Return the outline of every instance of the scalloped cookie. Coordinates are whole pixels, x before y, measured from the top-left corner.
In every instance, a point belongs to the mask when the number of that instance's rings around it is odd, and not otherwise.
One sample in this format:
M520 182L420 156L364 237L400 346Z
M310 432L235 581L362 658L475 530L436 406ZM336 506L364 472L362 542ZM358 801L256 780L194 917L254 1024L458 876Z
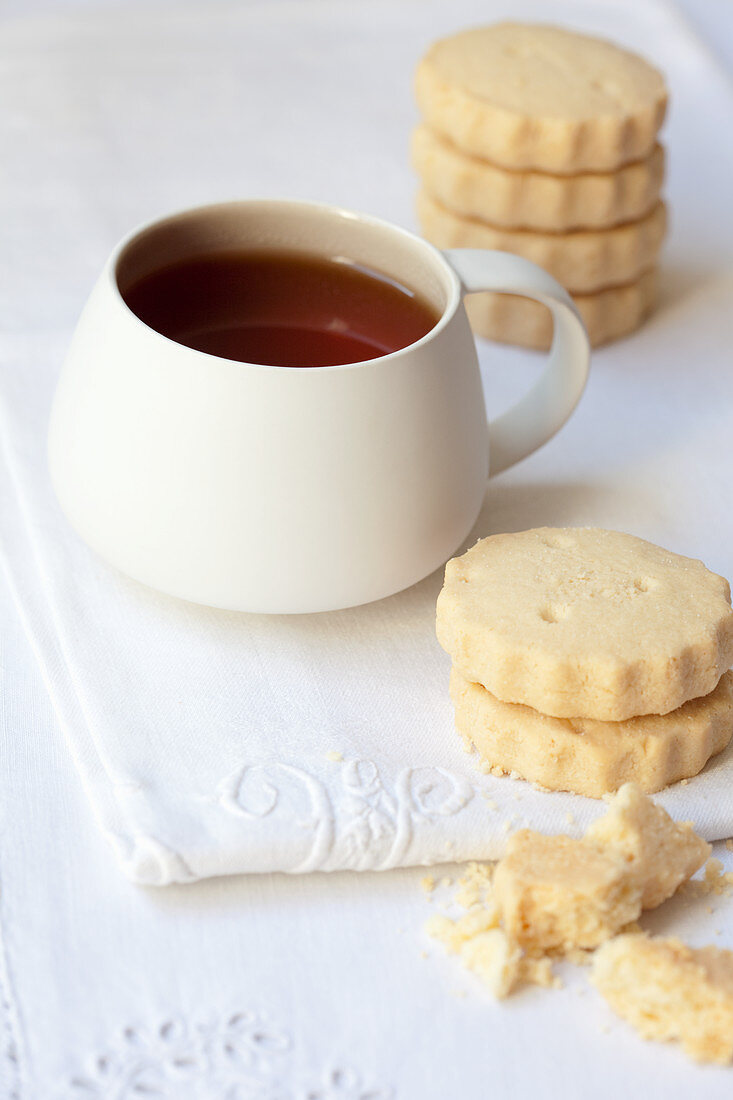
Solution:
M733 673L727 672L709 695L691 700L665 715L646 715L615 722L578 718L554 718L520 704L502 702L479 684L468 681L455 667L451 672L450 690L455 708L455 725L467 745L475 748L484 765L506 774L513 773L552 790L565 790L597 799L633 780L646 792L653 793L675 782L698 774L712 756L724 750L733 735Z
M568 233L549 233L496 227L484 221L459 216L437 202L424 189L417 195L417 212L423 236L439 248L482 248L509 252L523 257L539 265L560 282L569 292L585 295L634 282L655 264L666 232L667 220L665 204L660 200L649 214L638 221L606 229L576 231Z
M583 717L618 722L643 714L666 714L692 699L711 693L733 661L733 616L728 582L694 559L682 557L632 535L595 528L542 528L485 538L446 566L444 584L437 603L437 637L465 679L478 683L504 702L520 703L557 718Z
M491 293L470 294L464 302L473 333L490 340L541 350L550 348L553 328L550 311L542 304L520 296ZM642 275L636 282L588 294L572 294L573 300L585 325L591 344L594 348L629 335L637 329L654 308L657 289L657 274L654 268Z
M607 172L650 155L665 114L667 93L663 76L640 57L605 40L539 24L503 23L464 31L435 42L419 64L416 75L416 99L426 123L462 150L510 169L533 169L560 174L594 171Z
M648 157L612 172L562 176L529 171L511 171L459 151L449 141L420 124L414 131L412 139L412 162L427 191L444 206L464 217L482 219L498 227L564 232L580 229L602 229L643 218L654 208L659 199L665 171L664 147L657 143Z

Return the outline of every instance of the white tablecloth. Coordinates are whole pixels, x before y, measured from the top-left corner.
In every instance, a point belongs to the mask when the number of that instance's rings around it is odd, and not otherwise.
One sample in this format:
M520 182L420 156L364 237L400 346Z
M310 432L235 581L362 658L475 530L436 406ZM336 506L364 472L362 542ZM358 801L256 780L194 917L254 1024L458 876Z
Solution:
M3 588L0 834L0 1098L164 1096L216 1100L232 1097L404 1098L586 1096L611 1097L630 1084L648 1097L729 1096L731 1073L692 1067L675 1051L641 1043L588 989L583 974L569 969L562 992L529 990L498 1006L421 935L421 925L435 904L422 897L418 871L239 877L159 890L135 888L121 876L97 827L8 591ZM38 169L24 205L8 211L2 227L5 269L27 292L2 319L3 381L12 386L45 383L56 367L18 377L18 347L62 347L92 278L116 235L148 213L216 196L255 190L259 173L284 180L280 192L327 198L411 224L411 186L402 145L395 138L380 162L358 170L358 132L345 134L343 146L293 158L291 149L268 145L254 166L232 139L236 128L223 121L210 145L202 144L201 73L216 62L216 35L242 34L263 19L281 20L279 34L295 34L305 12L364 29L364 6L272 3L266 15L239 7L44 6L37 18L16 4L5 20L0 55L44 68L43 86L56 79L60 109L44 96L28 128L34 80L24 80L22 103L9 98L2 108L15 123L13 152L32 155ZM731 324L730 230L711 213L724 207L730 180L730 142L721 137L713 172L707 152L723 133L729 89L671 7L565 4L533 5L551 19L606 31L656 58L671 76L674 106L666 137L672 150L670 187L675 228L665 264L666 303L644 334L596 356L594 378L577 416L555 443L491 487L491 524L506 529L542 523L595 523L627 527L733 574L726 478L730 471L729 436L723 432L731 385L716 356ZM128 171L138 130L154 127L155 110L141 99L147 73L159 63L177 72L185 40L192 76L175 87L183 110L190 111L194 148L181 150L160 134L160 171L136 178ZM445 29L517 12L517 5L405 3L368 6L373 22L415 23L415 49ZM673 903L644 923L703 942L733 943L731 901ZM495 408L520 392L534 366L522 352L486 352L487 396ZM96 65L98 95L129 91L129 110L113 133L96 131L94 101L80 96L72 127L58 123ZM84 179L102 155L120 166L103 224L77 203L74 172ZM668 372L691 324L700 336L690 352L689 379ZM0 196L16 195L23 167L10 156ZM69 200L64 224L45 220L62 192ZM227 76L219 74L216 111L228 111ZM156 57L147 56L145 27L156 24ZM68 254L68 279L57 279L58 251ZM116 45L140 34L121 62ZM170 193L171 167L181 163L180 184ZM398 107L408 127L413 113L406 97ZM331 63L348 80L348 56ZM231 72L231 88L241 94L242 73ZM389 110L376 92L369 110ZM394 78L375 69L375 87Z

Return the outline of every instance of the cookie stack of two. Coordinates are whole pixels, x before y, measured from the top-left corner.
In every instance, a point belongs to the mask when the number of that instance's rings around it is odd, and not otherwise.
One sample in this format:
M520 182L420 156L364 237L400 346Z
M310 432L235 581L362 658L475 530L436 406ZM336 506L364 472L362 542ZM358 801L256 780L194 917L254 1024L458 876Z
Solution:
M632 780L649 793L696 774L730 742L733 726L733 634L729 584L698 561L677 555L630 535L601 529L541 529L491 536L448 564L437 608L437 638L453 659L451 686L457 728L469 748L477 750L484 768L499 774L514 774L547 788L600 797Z
M664 148L656 141L668 100L663 76L643 59L608 42L547 26L501 24L463 32L434 44L417 67L416 93L423 120L413 134L412 159L421 182L417 205L423 236L441 248L485 248L513 252L542 266L572 294L595 346L623 336L638 327L654 306L656 261L666 232L666 209L660 197L665 168ZM539 348L549 346L552 331L549 311L542 305L510 295L486 294L471 296L466 304L475 331L488 338Z

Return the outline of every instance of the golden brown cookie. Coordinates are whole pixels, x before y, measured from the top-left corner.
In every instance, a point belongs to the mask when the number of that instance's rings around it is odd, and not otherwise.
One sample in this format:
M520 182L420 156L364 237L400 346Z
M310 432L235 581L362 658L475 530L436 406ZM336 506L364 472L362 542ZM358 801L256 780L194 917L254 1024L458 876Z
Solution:
M479 684L468 681L454 668L451 674L450 689L455 708L456 727L466 743L474 747L484 765L507 774L514 773L551 790L565 790L597 799L633 780L646 792L656 792L679 780L698 774L712 756L723 750L733 737L733 673L727 672L710 695L689 701L664 716L648 715L618 722L549 717L525 705L502 702Z
M550 347L552 336L552 322L550 312L544 305L519 296L490 293L468 295L465 305L473 331L478 335L490 340L541 350ZM657 284L656 268L643 274L636 282L591 294L571 295L585 325L592 346L596 347L632 334L651 313L655 305Z
M659 201L665 166L664 148L657 143L648 157L611 172L589 172L564 176L528 171L510 171L462 152L426 125L418 125L412 136L412 161L426 191L447 208L465 217L487 221L497 227L530 229L552 232L566 232L578 229L603 229L645 217Z
M464 31L433 43L416 72L416 97L425 122L463 151L511 169L530 169L562 174L592 171L608 172L650 155L665 113L667 94L663 76L640 57L605 40L539 24L503 23Z
M635 282L655 264L666 232L667 219L665 205L661 201L641 220L606 229L555 233L500 228L478 220L465 218L450 211L423 190L417 195L417 212L423 236L439 248L478 248L510 252L536 263L554 277L572 294L586 295Z
M487 537L446 566L444 584L437 603L437 638L465 679L481 684L502 701L524 704L552 717L584 717L619 722L641 714L666 714L692 699L711 693L733 661L733 613L728 582L694 559L683 557L629 534L595 528L542 528Z

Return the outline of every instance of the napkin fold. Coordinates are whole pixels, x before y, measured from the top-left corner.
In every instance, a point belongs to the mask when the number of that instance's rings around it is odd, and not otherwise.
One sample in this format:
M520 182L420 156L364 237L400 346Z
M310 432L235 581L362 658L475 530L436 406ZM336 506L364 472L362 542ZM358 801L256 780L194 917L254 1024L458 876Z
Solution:
M298 617L225 613L168 598L127 579L97 558L70 530L53 497L46 469L44 439L55 379L79 307L109 248L129 225L163 209L234 194L286 193L330 199L409 224L412 183L406 165L411 71L429 37L503 13L472 2L445 7L431 2L417 10L410 5L287 5L289 35L280 35L283 5L226 7L153 15L108 13L9 26L0 73L0 101L20 104L0 119L0 137L16 168L3 185L0 252L14 264L14 280L3 290L0 387L2 563L21 617L95 813L126 874L136 882L159 885L239 872L371 869L501 855L508 830L524 825L578 834L603 807L590 799L534 790L528 783L482 775L455 735L447 688L449 661L434 639L434 608L440 574L392 598L349 611ZM492 484L473 536L543 524L591 523L630 530L733 575L730 499L733 384L727 361L733 341L731 247L724 151L714 137L731 112L730 93L703 51L663 5L622 6L625 38L668 71L673 94L671 202L676 224L659 313L638 336L597 354L590 387L571 423L545 450ZM733 835L733 750L727 750L691 783L664 791L659 800L677 817L692 818L708 840ZM528 353L484 346L480 356L489 406L498 410L530 385L539 360ZM618 5L558 4L556 21L617 36ZM541 17L541 5L527 3L519 14ZM704 104L708 126L696 124Z

